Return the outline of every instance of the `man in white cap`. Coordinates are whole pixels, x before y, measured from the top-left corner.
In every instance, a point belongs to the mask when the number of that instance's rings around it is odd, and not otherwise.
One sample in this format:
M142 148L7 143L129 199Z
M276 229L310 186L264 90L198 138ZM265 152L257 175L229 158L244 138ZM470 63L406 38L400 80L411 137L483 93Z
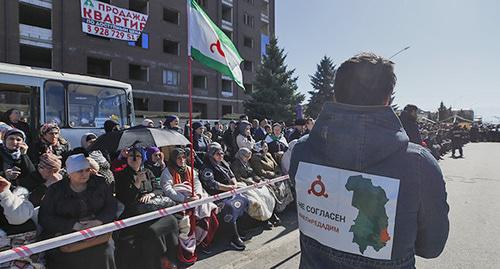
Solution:
M156 127L154 125L154 122L150 119L144 119L142 123L142 125L146 127L152 128Z

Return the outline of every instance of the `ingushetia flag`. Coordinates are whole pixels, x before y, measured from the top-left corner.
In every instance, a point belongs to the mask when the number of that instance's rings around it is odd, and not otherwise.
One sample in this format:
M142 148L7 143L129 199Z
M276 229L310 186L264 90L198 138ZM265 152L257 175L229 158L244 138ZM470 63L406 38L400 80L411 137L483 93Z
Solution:
M225 35L223 31L218 28L195 0L188 0L189 24L189 52L192 58L205 65L229 77L237 83L240 87L244 89L243 82L243 77L240 65L243 60L231 40Z

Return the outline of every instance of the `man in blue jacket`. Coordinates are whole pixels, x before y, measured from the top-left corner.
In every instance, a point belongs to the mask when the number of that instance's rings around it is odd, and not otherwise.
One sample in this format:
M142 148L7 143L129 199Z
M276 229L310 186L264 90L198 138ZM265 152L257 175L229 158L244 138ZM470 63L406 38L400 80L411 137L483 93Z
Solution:
M310 135L301 138L293 150L290 172L291 177L295 184L300 235L301 257L300 268L415 268L415 255L426 258L435 258L443 251L448 235L449 229L447 196L442 173L437 162L429 152L419 145L411 143L400 122L389 104L396 81L392 62L371 53L362 53L346 61L338 68L334 86L336 103L326 103Z

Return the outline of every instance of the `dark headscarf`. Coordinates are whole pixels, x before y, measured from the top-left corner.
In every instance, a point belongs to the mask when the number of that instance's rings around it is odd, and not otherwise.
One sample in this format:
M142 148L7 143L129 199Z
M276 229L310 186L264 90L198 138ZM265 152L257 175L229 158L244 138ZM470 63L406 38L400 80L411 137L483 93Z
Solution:
M140 153L142 158L141 160L143 165L146 162L147 158L146 153L144 149L140 147L133 147L129 149L129 155L135 155L136 152Z
M248 126L251 126L251 123L245 120L244 120L240 122L239 121L238 127L238 131L240 135L245 136L246 136L245 131Z
M20 159L22 154L20 150L21 149L13 150L8 149L6 145L8 143L4 143L3 145L4 151L5 149L4 154L7 154L11 159L15 161ZM9 130L4 134L4 140L7 141L7 139L9 136L16 135L20 136L25 142L26 137L23 131L14 128ZM4 162L8 162L7 161L4 157Z
M225 176L224 181L229 183L232 177L233 179L234 175L230 169L229 165L224 161L224 158L221 162L217 162L214 158L214 156L217 152L222 151L223 153L223 149L220 144L216 142L212 142L209 146L207 155L210 162L213 168L214 169L220 172L220 173Z
M10 119L10 115L13 114L11 113L17 109L12 108L12 109L7 110L4 114L4 120L7 124L11 125L12 123Z
M171 122L175 120L179 121L179 118L175 115L170 115L168 116L167 116L165 120L164 125L166 129L172 129L172 127L170 125Z
M187 165L185 162L184 166L181 167L177 165L177 158L181 155L185 155L185 151L183 149L179 148L176 148L172 150L170 154L169 159L170 166L174 169L182 176L184 175L187 169Z
M116 122L112 120L106 120L104 123L104 129L106 133L108 133L112 131L115 126L119 126L120 125Z

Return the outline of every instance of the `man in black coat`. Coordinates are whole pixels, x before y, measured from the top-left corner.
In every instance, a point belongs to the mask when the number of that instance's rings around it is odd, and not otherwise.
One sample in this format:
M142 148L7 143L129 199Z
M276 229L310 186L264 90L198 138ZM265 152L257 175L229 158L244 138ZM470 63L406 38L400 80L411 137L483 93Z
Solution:
M417 112L418 108L414 105L408 104L401 113L399 118L410 140L410 142L420 145L422 144L422 140L418 126L417 121Z
M305 129L306 120L304 119L296 119L295 122L295 126L294 128L289 135L287 141L290 142L293 140L298 139L299 139L303 136Z
M463 142L463 137L464 133L462 128L460 128L456 122L451 130L452 150L452 157L455 158L455 153L458 148L458 150L460 155L459 158L463 158L463 148L462 150Z
M260 141L265 139L267 135L267 133L265 129L265 126L269 124L266 118L265 118L260 121L259 126L255 131L254 135L254 139L257 141Z

